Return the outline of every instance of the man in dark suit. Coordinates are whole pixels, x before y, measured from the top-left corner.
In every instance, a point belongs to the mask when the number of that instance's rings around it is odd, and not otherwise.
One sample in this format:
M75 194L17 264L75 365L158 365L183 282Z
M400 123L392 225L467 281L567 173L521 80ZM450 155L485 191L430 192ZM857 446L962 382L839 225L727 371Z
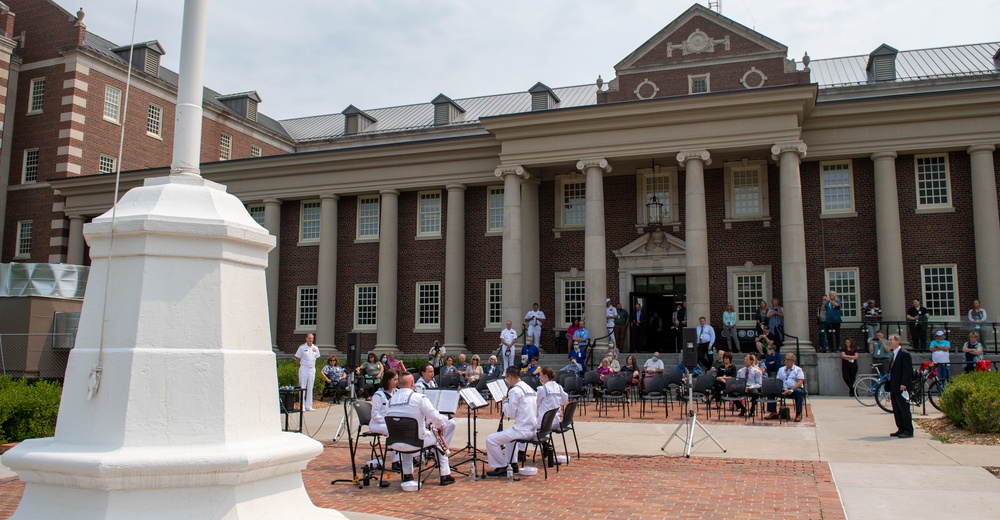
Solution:
M912 388L913 373L911 355L901 347L901 337L897 334L891 334L888 342L892 353L889 372L889 388L894 418L897 427L897 431L889 435L900 438L912 438L914 432L909 401L903 394Z
M630 345L632 352L638 352L644 349L646 342L646 334L649 322L646 311L642 309L642 305L636 302L635 310L630 319L631 338Z

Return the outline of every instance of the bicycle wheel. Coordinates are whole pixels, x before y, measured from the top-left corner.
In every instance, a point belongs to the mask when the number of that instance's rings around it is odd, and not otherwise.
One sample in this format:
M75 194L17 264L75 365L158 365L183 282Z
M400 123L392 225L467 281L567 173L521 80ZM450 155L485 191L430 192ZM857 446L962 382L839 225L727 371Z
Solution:
M884 411L888 413L892 413L892 406L890 394L886 388L884 383L880 383L874 388L873 392L875 395L876 404Z
M926 394L930 403L935 409L940 411L940 399L943 392L944 382L935 380L936 381L929 381Z
M854 392L856 400L862 405L868 407L877 405L875 399L876 395L874 390L879 380L874 376L863 376L856 381L854 387Z

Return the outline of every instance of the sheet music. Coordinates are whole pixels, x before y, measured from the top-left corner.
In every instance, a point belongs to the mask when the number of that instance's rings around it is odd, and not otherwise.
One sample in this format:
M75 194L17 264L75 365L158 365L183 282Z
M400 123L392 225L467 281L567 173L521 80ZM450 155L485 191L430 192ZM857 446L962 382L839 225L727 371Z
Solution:
M459 394L466 402L470 409L477 409L487 405L486 401L479 392L479 391L474 388L464 388L459 390Z
M452 414L456 413L458 405L459 399L458 391L450 389L428 388L424 394L431 402L435 408L441 413Z
M500 378L488 382L487 387L490 391L492 398L498 402L505 398L509 389L509 388L505 380Z

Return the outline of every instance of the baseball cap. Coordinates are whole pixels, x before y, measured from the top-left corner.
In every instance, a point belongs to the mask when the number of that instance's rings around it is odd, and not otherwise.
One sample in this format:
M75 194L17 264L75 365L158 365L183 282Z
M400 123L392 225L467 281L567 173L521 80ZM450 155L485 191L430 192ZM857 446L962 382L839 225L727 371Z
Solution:
M935 336L943 336L945 335L944 331L940 330L935 333Z

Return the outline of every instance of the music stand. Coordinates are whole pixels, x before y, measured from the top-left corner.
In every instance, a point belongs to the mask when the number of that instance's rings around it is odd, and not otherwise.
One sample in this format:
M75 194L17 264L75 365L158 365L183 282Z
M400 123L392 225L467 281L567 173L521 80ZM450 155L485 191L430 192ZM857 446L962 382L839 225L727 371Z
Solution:
M692 446L710 439L724 452L728 452L719 442L697 419L696 409L693 400L693 392L692 371L697 365L696 341L694 329L687 327L684 331L684 350L682 354L682 359L686 369L686 379L688 391L688 409L685 421L678 425L676 429L661 447L661 451L665 451L666 446L676 437L685 442L684 456L690 458ZM706 435L697 441L693 439L695 425ZM687 426L686 436L682 437L677 434L681 428Z
M472 463L471 475L476 475L478 466L477 465L480 453L484 459L487 455L483 450L478 450L477 443L478 432L477 423L478 409L488 406L487 402L475 388L467 387L459 391L459 395L467 403L467 435L468 437L466 446L457 451L456 453L464 451L471 450L471 457L465 460L452 465L452 469L467 463Z

